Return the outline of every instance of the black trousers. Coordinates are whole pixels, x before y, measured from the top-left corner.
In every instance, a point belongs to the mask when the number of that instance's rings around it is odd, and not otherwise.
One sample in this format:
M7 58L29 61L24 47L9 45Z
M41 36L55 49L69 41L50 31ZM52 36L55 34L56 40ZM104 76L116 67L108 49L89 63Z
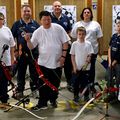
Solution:
M60 80L62 73L62 69L61 68L51 69L41 66L40 67L40 68L44 75L47 80L51 83L57 88L60 86ZM47 103L50 99L50 102L55 102L58 97L58 90L57 92L51 89L49 86L45 85L46 86L41 87L39 90L40 97L38 103L38 105L47 105ZM45 83L41 80L40 79L39 85L41 85Z
M8 89L8 81L1 66L0 67L0 101L3 103L7 103L7 101L9 97L7 93Z
M19 92L23 92L25 87L25 78L27 67L28 65L29 67L29 71L31 80L30 78L30 86L32 91L36 89L36 83L38 79L38 78L34 64L32 58L28 56L22 55L19 60L18 65L17 81L17 87L18 85L17 90Z
M67 84L70 85L71 84L71 80L70 82L72 75L72 67L71 56L69 52L70 52L71 45L69 43L69 48L68 48L66 57L64 65L64 72L66 79Z

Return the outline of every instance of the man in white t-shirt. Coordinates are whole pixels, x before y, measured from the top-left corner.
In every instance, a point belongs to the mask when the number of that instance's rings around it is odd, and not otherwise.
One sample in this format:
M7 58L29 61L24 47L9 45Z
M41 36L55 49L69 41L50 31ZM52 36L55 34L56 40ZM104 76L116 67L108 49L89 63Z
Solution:
M57 88L58 88L60 84L60 80L62 71L62 69L61 69L64 64L66 55L66 51L64 51L64 49L68 49L68 42L70 39L66 32L65 31L61 26L57 24L51 23L51 14L47 11L43 11L39 13L39 18L42 25L34 32L32 37L30 41L29 35L26 35L25 38L27 42L28 47L31 49L35 48L38 44L39 51L38 64L44 75L49 81L51 83ZM33 110L38 111L36 110L44 109L47 107L47 103L50 99L50 102L53 107L57 107L56 100L58 96L58 92L52 90L49 86L45 85L46 86L41 87L39 91L40 93L40 97L38 103L34 108L33 106Z

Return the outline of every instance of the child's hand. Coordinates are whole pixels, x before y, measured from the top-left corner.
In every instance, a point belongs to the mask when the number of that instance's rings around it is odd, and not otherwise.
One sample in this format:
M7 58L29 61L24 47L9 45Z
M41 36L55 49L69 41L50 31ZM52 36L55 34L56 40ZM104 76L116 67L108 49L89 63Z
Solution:
M85 63L87 64L83 65L82 70L83 71L85 71L86 70L89 63Z
M17 49L14 53L15 58L17 58L19 55L19 53Z
M92 62L91 61L91 55L88 55L86 61L88 63Z
M31 35L30 33L26 33L24 36L24 38L28 43L30 41Z
M115 59L112 63L112 67L114 67L117 63L117 61Z

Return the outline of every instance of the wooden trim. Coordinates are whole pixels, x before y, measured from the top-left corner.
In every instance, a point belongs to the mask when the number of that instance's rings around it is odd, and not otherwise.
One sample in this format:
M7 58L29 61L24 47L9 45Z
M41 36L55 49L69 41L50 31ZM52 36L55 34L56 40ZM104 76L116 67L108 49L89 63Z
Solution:
M16 9L16 0L14 0L14 11L15 9L14 16L14 17L15 22L17 18Z
M35 0L28 0L28 2L31 8L32 12L32 18L35 19Z
M21 0L16 0L14 1L15 5L15 20L17 20L21 18Z
M87 7L90 7L91 9L92 4L92 0L87 0Z
M101 28L103 24L102 17L102 0L97 0L97 20L101 26ZM103 46L104 41L103 43L103 37L99 43L99 49L101 54L105 54L106 52L104 50L103 48L102 50Z
M97 20L100 24L102 27L102 0L98 0L97 7Z

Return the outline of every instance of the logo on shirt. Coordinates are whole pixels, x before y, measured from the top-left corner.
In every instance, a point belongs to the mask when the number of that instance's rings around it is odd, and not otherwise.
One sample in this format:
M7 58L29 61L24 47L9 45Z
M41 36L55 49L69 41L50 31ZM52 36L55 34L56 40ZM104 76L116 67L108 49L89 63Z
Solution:
M62 23L66 26L67 26L67 22Z

